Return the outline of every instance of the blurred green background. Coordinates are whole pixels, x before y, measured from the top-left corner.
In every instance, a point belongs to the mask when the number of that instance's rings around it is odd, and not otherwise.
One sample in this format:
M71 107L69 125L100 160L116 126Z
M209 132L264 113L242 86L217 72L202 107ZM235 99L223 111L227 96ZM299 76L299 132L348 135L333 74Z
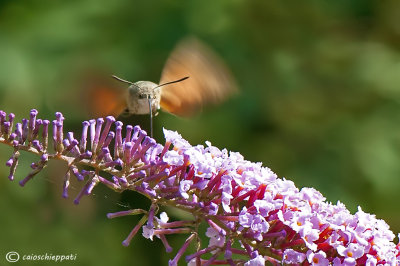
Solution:
M280 176L293 180L298 187L316 187L332 202L342 201L354 213L358 206L386 221L394 232L400 232L400 205L398 200L400 180L400 5L398 1L343 0L329 1L261 1L254 0L138 1L121 0L107 1L83 0L59 1L0 1L0 109L17 114L17 120L27 116L31 108L38 109L42 118L53 119L55 111L62 111L66 119L66 129L78 132L82 121L86 118L81 100L81 76L93 70L108 75L115 74L131 81L146 80L158 82L163 65L170 51L179 40L189 35L195 35L215 49L231 68L241 90L240 94L219 106L208 108L192 119L181 119L162 112L155 120L155 136L162 142L161 127L177 130L194 145L208 140L218 147L241 152L247 160L263 162ZM0 222L0 265L5 265L4 254L12 250L25 254L77 254L77 260L69 265L165 265L185 238L170 237L171 245L175 247L173 254L166 254L159 240L151 242L138 235L127 249L120 244L136 223L137 216L108 220L105 213L146 205L146 201L126 193L121 196L101 187L97 188L94 196L84 198L78 207L71 202L80 189L72 190L70 200L60 198L65 165L53 163L24 188L7 179L8 169L4 164L11 154L11 148L0 146L0 208L2 215ZM29 164L36 157L25 154L16 173L18 182L29 172ZM27 265L20 261L14 265Z

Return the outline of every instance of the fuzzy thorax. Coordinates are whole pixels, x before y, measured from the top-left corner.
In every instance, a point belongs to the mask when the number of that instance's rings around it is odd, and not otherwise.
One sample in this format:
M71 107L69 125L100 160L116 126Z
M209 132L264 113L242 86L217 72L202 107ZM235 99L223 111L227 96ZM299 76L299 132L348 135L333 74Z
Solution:
M140 81L136 82L128 88L128 93L127 102L128 110L130 114L150 114L149 105L149 99L151 99L152 114L156 114L158 110L160 108L161 92L161 87L156 88L158 84L148 81Z

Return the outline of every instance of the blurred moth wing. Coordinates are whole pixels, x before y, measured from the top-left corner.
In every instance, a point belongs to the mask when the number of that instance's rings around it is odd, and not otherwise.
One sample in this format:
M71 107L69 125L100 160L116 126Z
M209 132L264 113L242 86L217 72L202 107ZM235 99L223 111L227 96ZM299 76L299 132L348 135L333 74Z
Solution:
M208 104L217 104L221 102L229 96L237 92L237 87L231 74L222 60L208 47L205 44L194 38L187 38L180 42L172 52L165 65L161 77L160 84L187 76L191 77L184 81L165 86L161 88L161 97L160 106L164 110L175 115L187 117L202 109L203 105Z
M114 80L110 78L106 79L104 75L92 75L86 78L85 83L84 100L85 98L85 106L88 110L90 116L95 117L104 117L110 115L117 117L123 113L127 108L127 91L119 86L118 87L119 83Z

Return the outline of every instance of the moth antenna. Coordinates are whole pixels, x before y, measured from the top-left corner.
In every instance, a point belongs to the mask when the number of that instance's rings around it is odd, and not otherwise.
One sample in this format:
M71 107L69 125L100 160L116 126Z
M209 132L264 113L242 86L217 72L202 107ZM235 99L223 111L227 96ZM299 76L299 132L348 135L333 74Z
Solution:
M189 78L189 76L185 76L187 77L184 77L180 79L173 81L167 82L159 85L154 88L154 89L167 85L180 82L185 80Z
M119 81L133 85L134 85L134 83L123 79L118 77L119 76L113 75L112 74L112 78L113 78Z

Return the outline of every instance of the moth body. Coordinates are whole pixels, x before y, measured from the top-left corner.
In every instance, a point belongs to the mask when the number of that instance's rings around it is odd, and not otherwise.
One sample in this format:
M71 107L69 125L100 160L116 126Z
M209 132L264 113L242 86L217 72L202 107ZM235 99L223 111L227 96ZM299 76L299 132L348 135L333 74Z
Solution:
M161 94L161 88L156 88L158 84L148 81L138 81L128 87L126 100L128 112L131 114L150 114L149 105L149 99L151 100L151 104L152 114L156 114L160 108Z

